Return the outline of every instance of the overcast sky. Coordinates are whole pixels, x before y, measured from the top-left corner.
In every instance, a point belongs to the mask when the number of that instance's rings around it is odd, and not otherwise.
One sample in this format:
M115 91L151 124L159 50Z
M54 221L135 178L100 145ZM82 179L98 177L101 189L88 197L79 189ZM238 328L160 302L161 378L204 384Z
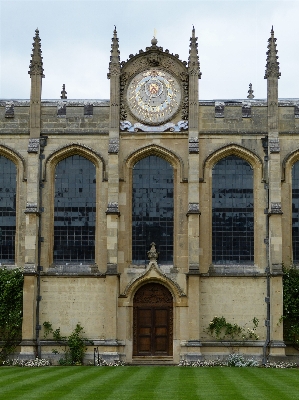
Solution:
M299 1L245 0L189 0L176 1L172 0L93 0L61 0L57 1L47 0L0 0L0 46L1 50L0 71L1 75L0 88L0 99L28 99L30 95L30 79L28 72L34 33L38 26L40 33L45 76L42 95L43 99L59 99L62 84L65 84L69 99L109 99L109 82L107 76L113 30L116 24L119 40L121 62L126 60L131 53L135 53L149 45L155 30L159 45L173 53L179 54L181 60L188 60L189 43L192 27L195 26L202 74L199 89L199 99L243 99L247 97L249 82L253 85L254 94L257 99L266 97L266 82L264 78L267 44L272 24L274 28L281 71L279 85L279 98L299 98Z

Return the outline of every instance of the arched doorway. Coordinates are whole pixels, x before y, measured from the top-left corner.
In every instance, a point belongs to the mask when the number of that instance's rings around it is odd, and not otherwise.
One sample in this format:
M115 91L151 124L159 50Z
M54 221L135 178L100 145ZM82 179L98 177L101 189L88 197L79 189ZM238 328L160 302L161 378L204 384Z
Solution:
M133 356L172 356L173 352L173 299L172 295L166 287L158 283L151 282L140 287L134 296L133 307Z

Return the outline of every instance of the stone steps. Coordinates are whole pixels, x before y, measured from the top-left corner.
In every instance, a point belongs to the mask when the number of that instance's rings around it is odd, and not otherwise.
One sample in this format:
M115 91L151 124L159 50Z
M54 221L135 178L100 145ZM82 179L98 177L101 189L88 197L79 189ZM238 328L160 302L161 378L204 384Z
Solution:
M172 365L174 366L177 364L173 362L173 357L159 357L155 356L149 357L151 356L141 357L143 356L139 357L133 357L132 361L130 365L134 365L139 366L137 365L157 366L163 366L167 365L168 366Z

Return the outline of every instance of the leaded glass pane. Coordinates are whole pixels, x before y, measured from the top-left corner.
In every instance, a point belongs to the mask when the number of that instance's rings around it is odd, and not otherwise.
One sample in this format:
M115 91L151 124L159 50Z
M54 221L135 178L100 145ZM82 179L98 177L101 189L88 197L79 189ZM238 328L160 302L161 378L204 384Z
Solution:
M153 156L149 156L136 163L133 170L133 190L132 201L133 205L132 218L132 244L133 242L132 255L133 263L137 264L148 263L147 252L150 248L150 243L155 242L157 250L160 252L158 262L165 263L173 263L173 168L168 162L159 157Z
M292 238L293 258L293 262L298 264L299 260L299 162L296 162L293 167L292 172Z
M212 203L212 259L214 264L243 264L253 263L254 259L254 211L253 207L254 203L253 192L253 171L250 165L244 160L235 156L229 156L219 161L213 168Z
M16 168L15 164L4 156L0 156L0 263L10 262L14 262L15 258L15 245L16 223Z
M60 161L57 165L55 175L54 223L54 262L94 262L95 246L96 192L96 170L94 165L90 161L79 155L75 155Z

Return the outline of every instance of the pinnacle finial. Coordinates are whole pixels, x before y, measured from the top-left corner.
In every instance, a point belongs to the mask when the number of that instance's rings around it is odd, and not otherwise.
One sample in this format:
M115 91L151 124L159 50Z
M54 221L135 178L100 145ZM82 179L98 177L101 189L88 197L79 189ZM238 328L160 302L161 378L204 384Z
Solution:
M267 54L266 65L266 69L264 78L266 79L270 77L274 77L278 79L281 75L281 74L279 70L279 65L277 53L278 53L277 49L276 40L277 40L274 36L274 31L272 25L271 32L271 36L268 40L268 47L267 45L268 50L266 54Z
M252 89L252 85L250 82L249 87L248 94L247 98L252 99L255 97L253 94L254 91Z
M118 75L120 72L120 56L118 40L116 26L114 25L113 37L112 40L111 49L111 53L109 67L109 72L107 76L109 80L112 74L113 75Z
M67 92L65 90L65 84L63 84L62 87L61 95L61 99L67 99Z
M149 261L155 262L157 261L159 254L160 253L156 251L156 245L153 241L150 245L151 247L149 251L147 252L148 258L151 260Z
M195 30L194 25L192 31L192 36L190 39L189 57L188 61L188 65L189 73L198 75L198 78L201 78L200 65L198 55L198 48L197 37L195 37Z
M44 78L43 71L44 73L43 64L41 53L42 55L41 46L41 40L39 36L39 32L38 27L35 31L35 35L33 38L34 41L32 45L33 45L31 57L28 74L30 74L30 76L35 75L40 75Z
M154 37L156 36L154 36L151 41L152 46L156 46L158 42L156 38Z

